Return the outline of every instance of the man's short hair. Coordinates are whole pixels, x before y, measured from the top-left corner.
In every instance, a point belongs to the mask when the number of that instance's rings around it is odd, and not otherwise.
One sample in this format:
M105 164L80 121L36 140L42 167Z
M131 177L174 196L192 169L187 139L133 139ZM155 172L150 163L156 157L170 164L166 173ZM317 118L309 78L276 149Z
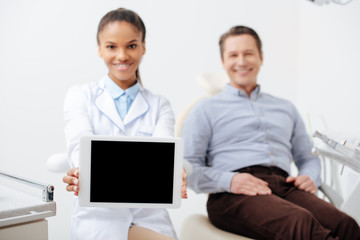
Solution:
M219 44L220 48L221 58L223 58L224 44L225 41L228 37L233 36L247 34L251 35L255 39L256 43L260 56L262 56L262 43L260 38L256 32L251 28L246 26L235 26L230 29L230 30L226 32L220 37Z

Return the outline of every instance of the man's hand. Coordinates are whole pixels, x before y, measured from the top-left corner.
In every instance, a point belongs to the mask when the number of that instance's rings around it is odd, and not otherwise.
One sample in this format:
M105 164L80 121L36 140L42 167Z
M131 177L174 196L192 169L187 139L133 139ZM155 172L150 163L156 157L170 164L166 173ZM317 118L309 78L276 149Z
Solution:
M63 182L69 185L66 186L66 190L70 192L74 192L74 195L78 196L79 188L79 178L78 180L79 174L79 168L72 168L67 171L67 176L64 176L63 178Z
M260 195L270 195L272 190L268 187L268 183L250 174L246 173L236 173L232 179L230 187L230 191L235 194L242 194L251 196Z
M310 177L306 175L299 175L301 176L293 177L291 176L287 177L286 182L288 183L293 182L295 187L296 187L301 190L315 194L317 191L317 187Z

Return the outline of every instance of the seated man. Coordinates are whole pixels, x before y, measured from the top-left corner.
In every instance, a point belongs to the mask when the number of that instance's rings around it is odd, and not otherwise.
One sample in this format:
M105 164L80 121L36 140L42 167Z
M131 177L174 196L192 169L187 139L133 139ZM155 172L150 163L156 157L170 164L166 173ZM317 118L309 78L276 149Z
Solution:
M257 76L263 61L261 41L256 32L248 27L237 26L222 35L219 42L223 66L230 78L230 83L218 94L197 104L191 112L185 122L183 134L185 149L184 157L193 164L193 174L188 178L189 186L197 192L210 193L207 204L207 209L210 221L220 229L257 239L300 239L360 239L360 230L356 221L330 204L318 198L315 194L321 182L320 175L321 166L318 158L311 155L312 144L306 132L304 124L298 112L291 103L262 92L257 82ZM300 172L298 176L289 176L292 159Z

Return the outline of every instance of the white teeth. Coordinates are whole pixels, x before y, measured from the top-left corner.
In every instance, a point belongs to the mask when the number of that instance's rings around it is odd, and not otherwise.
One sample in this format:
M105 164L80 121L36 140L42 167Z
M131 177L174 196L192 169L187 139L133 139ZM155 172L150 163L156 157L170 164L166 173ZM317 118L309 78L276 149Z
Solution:
M131 63L125 64L115 63L114 66L117 70L121 71L125 71L129 69L131 65Z
M248 72L250 70L246 69L233 69L236 71L242 73Z

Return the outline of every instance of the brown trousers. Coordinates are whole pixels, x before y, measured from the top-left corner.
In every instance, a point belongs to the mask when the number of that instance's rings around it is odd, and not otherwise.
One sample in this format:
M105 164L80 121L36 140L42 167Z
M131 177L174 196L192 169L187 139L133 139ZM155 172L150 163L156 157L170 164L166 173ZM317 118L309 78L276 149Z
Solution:
M242 194L222 193L210 194L207 204L208 215L211 222L217 227L226 231L256 239L302 240L333 239L360 240L360 230L358 225L354 219L339 210L329 203L320 199L315 195L298 189L291 183L286 183L285 180L288 175L285 171L275 167L254 166L241 169L237 172L247 172L269 183L269 186L272 191L272 195L267 195L247 196Z

